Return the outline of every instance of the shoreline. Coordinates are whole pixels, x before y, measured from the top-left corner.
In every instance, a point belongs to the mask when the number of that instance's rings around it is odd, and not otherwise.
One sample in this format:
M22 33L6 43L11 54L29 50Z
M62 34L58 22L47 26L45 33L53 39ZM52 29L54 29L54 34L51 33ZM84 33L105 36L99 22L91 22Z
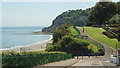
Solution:
M46 49L47 43L52 43L52 37L53 39L52 35L48 35L51 37L49 39L41 42L37 42L35 43L22 46L17 46L9 48L1 49L0 51L11 51L20 52L27 51L25 52L32 51L44 51Z

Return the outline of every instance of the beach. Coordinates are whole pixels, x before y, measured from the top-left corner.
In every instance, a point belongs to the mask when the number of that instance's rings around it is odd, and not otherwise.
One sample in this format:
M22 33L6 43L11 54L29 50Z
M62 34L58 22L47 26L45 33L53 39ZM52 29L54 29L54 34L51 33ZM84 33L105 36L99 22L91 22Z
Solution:
M45 50L48 43L52 43L52 35L47 33L46 35L46 33L42 33L41 30L45 27L40 26L42 27L4 27L0 29L0 34L2 37L2 42L0 42L2 45L0 49L0 51L14 51L18 52L27 51L43 51ZM35 32L37 33L34 33Z
M48 44L52 44L52 40L47 40L49 41L41 42L41 43L28 46L24 46L15 48L13 48L6 50L2 50L5 51L12 51L19 52L23 52L36 51L45 51L46 47Z

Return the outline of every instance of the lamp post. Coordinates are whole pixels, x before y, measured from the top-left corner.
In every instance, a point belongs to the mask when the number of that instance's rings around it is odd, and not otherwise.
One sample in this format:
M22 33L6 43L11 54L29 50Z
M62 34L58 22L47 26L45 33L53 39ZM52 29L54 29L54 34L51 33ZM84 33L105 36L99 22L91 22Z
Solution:
M86 23L84 22L86 21L83 21L84 25L83 26L83 32L86 30L84 28Z

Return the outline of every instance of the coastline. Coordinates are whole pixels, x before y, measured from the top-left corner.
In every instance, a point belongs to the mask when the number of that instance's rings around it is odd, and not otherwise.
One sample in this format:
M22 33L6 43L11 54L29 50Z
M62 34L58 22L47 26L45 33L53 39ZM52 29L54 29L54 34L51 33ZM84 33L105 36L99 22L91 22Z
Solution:
M24 52L35 51L45 51L47 44L48 43L52 43L52 37L53 39L52 35L48 35L51 37L49 39L42 42L37 42L33 44L26 45L22 46L19 46L8 48L1 50L0 51L10 51L21 52L26 51Z

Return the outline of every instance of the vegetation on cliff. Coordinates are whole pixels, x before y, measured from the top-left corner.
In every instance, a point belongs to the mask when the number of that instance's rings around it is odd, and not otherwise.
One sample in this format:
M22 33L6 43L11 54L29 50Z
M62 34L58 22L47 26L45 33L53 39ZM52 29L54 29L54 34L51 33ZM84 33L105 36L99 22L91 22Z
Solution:
M69 10L65 12L64 12L58 16L57 16L55 20L53 20L52 25L49 27L44 28L42 31L43 32L55 32L53 31L62 25L62 24L71 23L76 25L83 26L85 22L88 22L88 13L90 9L83 10L81 9L79 10Z

